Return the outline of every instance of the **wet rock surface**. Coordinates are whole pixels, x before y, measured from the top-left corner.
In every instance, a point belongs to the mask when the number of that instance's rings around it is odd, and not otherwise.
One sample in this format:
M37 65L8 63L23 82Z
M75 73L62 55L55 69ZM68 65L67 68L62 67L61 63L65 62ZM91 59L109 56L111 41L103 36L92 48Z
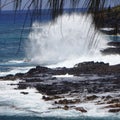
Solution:
M106 55L115 54L120 55L120 42L108 42L108 48L107 48L103 50L101 50L102 54Z
M45 67L37 66L37 67L30 70L27 73L23 74L19 73L15 75L10 75L3 77L0 78L2 80L14 80L18 79L23 80L18 83L18 87L15 89L25 89L28 87L33 88L33 87L37 89L39 93L43 94L43 100L48 101L53 101L53 104L57 105L56 109L60 108L66 110L70 109L74 109L77 111L83 112L87 112L87 110L83 107L79 107L73 106L75 107L68 106L72 104L72 105L79 104L85 102L95 101L96 105L105 104L109 104L108 106L103 108L103 109L107 109L109 108L108 112L119 112L120 106L119 107L120 99L120 93L119 95L120 87L120 65L115 65L111 66L102 62L96 62L91 61L91 62L78 63L72 68L58 68L52 69ZM110 93L111 92L118 93L116 97L114 97L110 95L104 96L98 96L98 94ZM66 96L70 96L74 98L72 99L67 99ZM26 95L29 93L24 92L20 93ZM63 77L57 75L59 75L66 75ZM69 77L69 75L73 75L74 76ZM63 106L58 106L60 105L65 105Z
M86 113L88 111L86 110L82 107L77 107L74 109L83 113Z
M120 109L110 109L109 112L116 113L116 112L120 112Z
M76 64L73 68L60 68L52 69L45 67L38 66L35 68L30 69L27 73L23 74L24 73L18 73L15 75L8 75L4 77L1 77L0 79L9 80L21 79L22 80L18 85L18 89L25 89L28 87L34 87L41 93L48 95L54 95L72 93L82 93L86 91L88 93L101 93L115 91L119 91L120 89L120 65L118 65L110 66L107 62L106 64L102 62L96 62L90 61L92 62L88 62L80 63ZM67 74L73 75L73 77L56 77L56 75L64 75ZM92 98L87 98L90 99L94 99Z
M80 99L71 99L73 100L69 99L70 100L66 99L62 99L64 100L55 101L55 104L63 104L64 105L69 104L73 104L80 103Z
M21 92L21 94L22 94L26 95L30 93L26 92Z

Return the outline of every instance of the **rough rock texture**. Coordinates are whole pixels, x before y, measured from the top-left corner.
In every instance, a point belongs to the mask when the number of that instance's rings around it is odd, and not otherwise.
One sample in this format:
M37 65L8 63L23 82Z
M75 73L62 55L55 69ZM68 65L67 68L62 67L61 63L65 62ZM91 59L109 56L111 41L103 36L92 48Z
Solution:
M77 107L74 109L83 113L86 113L88 111L86 110L82 107Z
M92 93L109 92L113 91L120 90L120 65L117 65L111 66L102 62L96 62L90 61L92 62L87 62L76 64L75 67L71 68L60 68L52 69L44 67L38 66L37 67L30 70L26 73L24 74L18 73L15 75L8 75L4 77L1 77L1 79L7 80L11 79L13 80L18 79L18 78L23 80L23 82L19 82L18 87L18 89L25 89L28 87L34 87L41 93L48 95L55 95L69 93L84 93L82 92ZM67 74L74 75L74 76L70 78L67 77L61 78L60 77L58 78L53 75L63 75Z
M109 42L108 44L108 48L107 48L103 50L101 50L102 54L107 55L111 54L115 54L120 55L120 42Z
M99 13L98 16L101 16L97 18L101 18L102 16L103 20L102 24L103 26L101 27L108 27L112 28L116 26L118 26L116 27L120 28L120 13L119 15L120 11L120 5L116 6L112 8L113 7L107 7L109 8ZM118 31L117 29L118 33L120 33L120 32L119 28ZM114 31L113 32L114 34Z
M55 104L65 104L63 105L69 104L73 104L80 103L80 99L75 99L71 100L63 99L64 100L55 101Z
M87 96L86 99L87 100L89 101L94 100L98 98L98 96L94 95L90 96Z
M109 112L116 113L116 112L120 112L120 109L110 109Z
M4 77L0 77L1 80L12 80L19 79L23 80L18 83L18 87L15 89L25 89L28 87L33 87L37 89L40 93L44 94L43 99L43 100L48 101L53 101L53 104L57 106L57 107L52 109L63 109L65 110L74 109L81 112L87 112L87 110L81 107L77 107L73 105L78 104L79 104L83 102L90 102L95 101L96 105L107 104L109 104L105 107L101 109L110 109L107 111L112 112L119 112L120 106L119 107L120 101L120 93L119 95L120 87L120 65L116 65L110 66L109 64L101 62L96 62L90 61L92 62L85 62L76 64L73 68L64 68L66 67L60 68L50 69L50 68L38 66L37 67L30 70L26 73L25 74L19 73L15 75L8 75ZM111 92L116 93L118 94L114 97L110 95L104 96L98 96L98 94L110 93ZM55 75L64 75L67 74L73 75L73 77L58 77ZM25 92L21 92L21 94L27 95L29 93ZM74 98L72 99L67 99L66 96L69 96ZM73 106L70 105L72 104Z

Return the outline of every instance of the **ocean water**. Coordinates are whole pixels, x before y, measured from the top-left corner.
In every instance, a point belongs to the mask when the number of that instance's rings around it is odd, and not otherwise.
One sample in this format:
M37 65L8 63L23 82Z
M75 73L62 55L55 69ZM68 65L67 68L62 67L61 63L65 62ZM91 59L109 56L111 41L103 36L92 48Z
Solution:
M109 117L105 118L100 117L102 118L95 118L91 117L90 119L90 117L76 118L66 118L52 117L33 117L23 116L25 117L21 116L1 116L0 119L3 120L118 120L120 119L113 117L114 118Z
M29 69L35 65L32 64L27 62L26 53L25 55L26 41L28 40L28 36L31 28L30 29L31 19L29 14L26 18L26 13L25 11L21 11L16 13L12 11L4 11L0 13L0 73L1 77L3 75L10 74L14 74L18 72L25 72ZM43 14L42 20L40 17L39 20L41 22L46 22L50 20L49 14L48 16L44 15ZM35 20L34 18L33 22Z
M14 67L21 66L16 63L19 63L24 66L25 65L21 64L25 56L24 51L24 45L26 38L27 40L28 31L26 28L24 34L23 32L22 41L20 46L20 50L19 47L20 39L23 21L23 20L19 18L21 17L16 17L16 21L14 21L14 14L11 12L9 12L5 11L7 12L2 12L0 15L0 71L2 76L2 72L6 72L12 70L13 68ZM24 16L22 16L23 18L24 20Z
M98 31L96 35L98 39L97 43L93 43L92 47L89 49L85 48L85 52L83 50L87 43L88 48L91 40L89 35L87 36L88 31L91 24L91 16L88 17L81 15L74 14L70 16L66 15L59 17L55 24L51 24L50 21L51 19L49 15L43 15L37 22L35 18L30 29L31 20L29 15L27 19L23 30L23 26L26 15L24 11L19 13L15 15L14 12L6 11L0 14L0 76L10 74L14 74L20 72L26 72L31 68L37 65L42 65L52 67L59 67L63 66L70 67L79 62L90 61L92 60L97 61L109 62L111 64L119 64L120 55L103 56L100 54L98 54L100 49L108 47L105 45L109 41L120 41L120 37L112 36L109 37L104 35ZM74 111L66 111L62 110L54 111L49 111L48 107L52 107L51 103L46 103L40 98L42 98L41 94L37 94L35 89L26 89L30 94L25 96L20 94L21 90L14 90L15 86L10 85L17 81L4 81L0 81L0 120L119 120L120 116L117 114L114 115L110 114L109 115L103 111L96 111L96 107L87 114L89 115L82 115L78 112ZM79 21L83 21L87 18L86 22L81 25L80 26ZM94 25L91 28L92 33L88 33L90 35L94 33ZM93 56L93 50L97 50ZM91 49L91 53L87 52ZM83 29L83 24L86 25ZM81 40L83 42L78 42ZM91 106L91 108L95 106Z

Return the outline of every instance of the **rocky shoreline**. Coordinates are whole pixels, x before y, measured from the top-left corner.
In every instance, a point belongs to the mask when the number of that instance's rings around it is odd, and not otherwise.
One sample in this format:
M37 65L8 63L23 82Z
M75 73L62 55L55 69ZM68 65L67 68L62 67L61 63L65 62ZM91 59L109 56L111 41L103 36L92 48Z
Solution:
M113 55L111 54L120 55L120 42L118 41L115 42L109 42L107 43L108 47L106 49L102 50L101 51L102 54L105 55L111 55L109 54Z
M15 75L9 75L2 77L0 77L0 80L16 80L18 79L23 80L18 83L18 87L14 89L20 89L24 90L29 87L30 88L36 88L39 93L43 94L43 100L48 101L52 101L52 102L55 107L49 109L63 109L65 110L74 109L81 112L85 113L89 110L83 106L77 107L78 103L79 105L91 102L95 104L97 106L101 106L100 109L104 109L111 113L113 113L120 112L120 64L111 66L107 63L106 64L102 62L96 62L90 61L92 62L85 62L77 64L72 68L64 68L66 67L61 68L57 68L53 69L45 67L38 66L35 68L30 69L27 73L18 73ZM22 91L21 94L25 95L30 94L27 92ZM15 84L10 84L13 85Z

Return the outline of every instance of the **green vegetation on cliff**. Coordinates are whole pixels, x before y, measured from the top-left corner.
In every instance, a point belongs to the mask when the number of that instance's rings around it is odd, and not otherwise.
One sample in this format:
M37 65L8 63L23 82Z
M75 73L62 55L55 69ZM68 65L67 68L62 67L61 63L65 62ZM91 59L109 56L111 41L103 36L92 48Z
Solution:
M117 6L112 8L110 7L109 7L104 10L101 11L97 14L96 15L94 18L95 23L98 28L105 27L115 28L112 34L115 34L120 33L120 29L119 31L120 25L120 5Z

